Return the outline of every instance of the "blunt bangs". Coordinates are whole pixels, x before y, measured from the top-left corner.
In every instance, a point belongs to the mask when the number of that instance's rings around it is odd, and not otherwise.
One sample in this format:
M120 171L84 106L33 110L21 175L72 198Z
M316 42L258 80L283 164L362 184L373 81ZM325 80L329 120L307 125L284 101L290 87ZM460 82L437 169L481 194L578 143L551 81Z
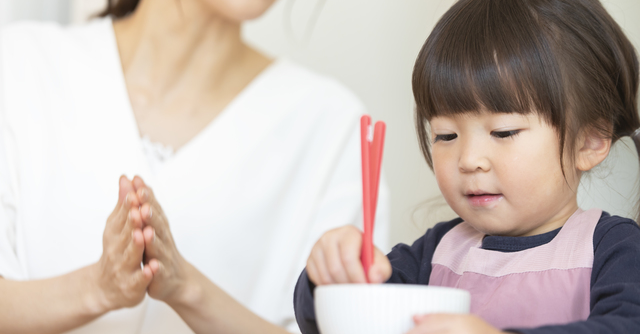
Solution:
M546 37L548 28L541 26L537 16L523 1L503 0L460 1L442 19L436 27L419 55L413 75L413 85L418 111L427 121L436 116L472 112L487 111L499 113L519 113L524 114L536 111L554 126L559 125L554 117L564 108L565 100L560 67L551 51L553 41Z

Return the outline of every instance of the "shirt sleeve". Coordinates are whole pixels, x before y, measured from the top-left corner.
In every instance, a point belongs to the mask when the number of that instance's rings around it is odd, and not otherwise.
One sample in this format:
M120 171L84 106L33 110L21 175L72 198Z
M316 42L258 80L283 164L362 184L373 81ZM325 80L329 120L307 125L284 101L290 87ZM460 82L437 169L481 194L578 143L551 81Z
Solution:
M391 252L387 255L392 265L392 277L385 283L428 284L431 268L430 264L437 245L441 239L448 231L462 221L459 218L452 221L444 223L440 223L427 231L425 235L416 240L411 246L404 244L399 244L393 248ZM308 278L306 270L303 270L296 285L294 296L294 308L297 322L303 334L319 334L315 317L314 300L313 293L315 286Z
M530 329L515 329L514 332L525 334L611 334L638 333L640 330L640 229L634 221L604 214L596 228L594 235L594 260L591 281L590 314L587 320L564 325L547 326Z

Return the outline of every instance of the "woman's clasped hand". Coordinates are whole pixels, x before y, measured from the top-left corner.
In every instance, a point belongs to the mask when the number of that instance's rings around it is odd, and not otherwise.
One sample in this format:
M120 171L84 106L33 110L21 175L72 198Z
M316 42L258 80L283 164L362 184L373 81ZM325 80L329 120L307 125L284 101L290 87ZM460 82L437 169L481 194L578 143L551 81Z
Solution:
M119 195L117 205L107 220L103 236L103 253L95 267L96 281L101 294L97 304L98 312L103 312L136 305L142 301L146 293L147 288L153 277L152 269L147 265L141 268L142 259L145 249L145 244L142 231L143 224L139 209L140 203L131 182L126 177L122 176L119 182Z
M107 220L103 237L103 254L94 267L100 296L96 304L100 313L139 304L147 293L153 298L167 302L177 299L180 291L190 266L178 252L169 229L168 221L152 191L138 175L131 180L122 175L119 181L119 195L117 205Z

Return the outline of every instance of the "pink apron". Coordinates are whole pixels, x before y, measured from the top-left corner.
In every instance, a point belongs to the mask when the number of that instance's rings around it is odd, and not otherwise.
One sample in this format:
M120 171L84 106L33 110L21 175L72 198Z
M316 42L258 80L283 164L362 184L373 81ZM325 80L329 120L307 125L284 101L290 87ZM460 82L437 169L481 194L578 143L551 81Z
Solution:
M438 245L434 254L429 285L452 287L468 290L471 294L471 313L478 315L497 328L523 328L568 323L587 319L590 312L590 282L594 256L593 233L603 211L596 209L585 211L578 209L569 219L553 240L546 244L525 250L511 253L480 249L484 235L463 221L446 234Z

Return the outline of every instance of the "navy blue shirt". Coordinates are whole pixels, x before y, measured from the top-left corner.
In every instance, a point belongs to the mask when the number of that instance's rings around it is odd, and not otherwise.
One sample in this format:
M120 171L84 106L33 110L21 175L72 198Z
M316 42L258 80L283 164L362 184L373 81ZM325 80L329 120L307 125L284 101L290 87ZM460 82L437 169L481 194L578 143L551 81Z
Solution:
M593 238L594 256L590 286L590 314L587 320L561 325L546 326L528 329L509 329L509 331L526 334L611 334L640 333L640 228L633 220L609 215L604 211L595 229ZM437 224L411 245L399 244L387 255L392 265L392 276L386 283L428 284L431 272L431 261L437 245L445 234L463 220L459 218L450 221ZM303 271L297 283L294 298L294 306L297 322L303 334L314 334L319 333L316 325L313 298L314 285L308 278L306 271ZM481 243L483 249L505 252L515 252L539 246L550 242L558 233L559 229L539 235L523 237L486 236Z

